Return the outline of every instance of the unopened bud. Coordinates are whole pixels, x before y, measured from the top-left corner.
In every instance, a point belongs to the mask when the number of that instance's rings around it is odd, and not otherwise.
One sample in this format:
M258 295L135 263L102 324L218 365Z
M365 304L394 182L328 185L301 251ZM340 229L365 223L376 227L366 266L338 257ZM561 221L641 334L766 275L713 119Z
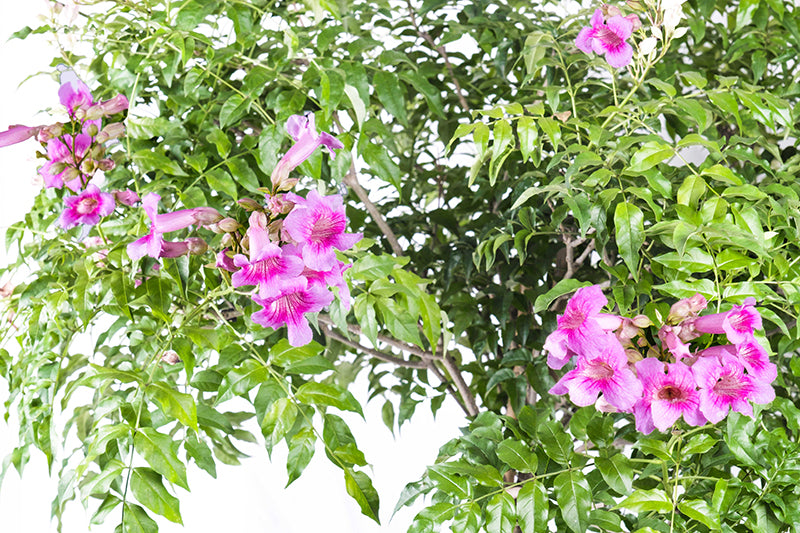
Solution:
M97 161L87 158L82 161L80 167L81 172L85 174L90 175L97 169Z
M619 16L622 14L620 9L617 6L606 4L601 5L601 10L605 18L609 18L615 16Z
M203 207L198 207L193 209L193 216L196 222L201 225L207 225L217 223L223 218L215 208L205 206Z
M270 238L275 241L282 240L289 242L292 242L288 235L283 235L283 219L272 221L267 228L268 229Z
M234 218L226 217L219 221L216 225L218 228L227 233L234 232L242 226Z
M262 206L254 200L249 198L241 198L237 203L244 209L248 211L254 211L261 210Z
M641 21L638 16L634 14L630 14L623 18L625 18L631 22L633 31L636 31L642 28L642 24Z
M57 175L61 173L65 170L67 166L66 164L62 162L57 162L59 163L54 163L50 168L50 173L53 175Z
M187 244L190 255L202 255L208 250L208 246L205 240L201 238L197 237L191 237L186 239Z
M48 126L43 127L39 132L37 138L39 141L45 143L50 140L58 137L63 134L64 126L62 123L58 122Z
M90 149L89 156L95 159L102 159L105 155L105 151L106 153L105 147L100 144L96 144Z
M103 110L99 104L95 104L87 109L85 112L85 119L90 121L97 120L101 119L104 115Z
M105 116L111 116L129 108L129 101L123 94L119 94L111 99L103 102L99 104Z
M224 247L231 247L235 242L233 237L232 234L228 233L224 233L221 239L221 245Z
M77 168L73 167L68 167L64 172L63 181L70 181L78 178L81 176L81 172Z
M102 171L108 171L112 170L116 166L115 162L111 159L103 159L96 162L98 168Z
M294 188L297 183L299 182L299 178L288 178L283 180L281 184L277 187L276 191L288 191Z
M643 328L648 327L652 325L652 321L645 315L637 315L632 319L632 323L639 328Z
M74 117L78 120L82 122L86 119L86 111L87 110L82 107L78 107L74 112Z
M134 191L129 189L123 190L117 190L112 192L117 202L127 206L132 206L136 203L140 202L141 200L138 194Z
M632 9L636 11L641 11L645 10L643 5L640 1L636 0L626 0L626 4Z
M285 199L285 195L281 194L276 195L266 195L267 207L273 215L284 214L288 214L294 207L294 203Z
M104 142L122 137L125 133L125 128L123 124L118 122L106 125L103 129L98 135L98 142L103 142ZM101 136L104 139L101 141L100 139Z
M93 123L92 123L87 126L86 127L85 131L90 137L94 137L99 133L99 129L97 125Z
M162 353L161 361L167 364L172 365L179 363L181 360L177 353L173 350L169 350Z
M638 350L631 348L625 350L626 355L629 363L634 364L639 361L643 359L642 355Z

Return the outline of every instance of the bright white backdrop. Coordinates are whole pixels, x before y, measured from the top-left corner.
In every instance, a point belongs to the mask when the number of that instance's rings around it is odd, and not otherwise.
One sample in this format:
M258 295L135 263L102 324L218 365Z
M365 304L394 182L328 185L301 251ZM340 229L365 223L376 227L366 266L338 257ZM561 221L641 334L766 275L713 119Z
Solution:
M312 531L346 533L403 532L417 511L403 510L390 522L391 512L405 483L417 479L435 458L438 449L466 423L459 408L448 399L434 421L427 402L418 407L418 416L395 438L381 422L379 401L365 406L365 421L350 413L344 414L373 468L372 477L381 498L381 527L359 514L356 503L345 494L342 472L331 465L318 445L316 456L302 477L286 489L285 445L277 447L270 462L263 447L250 445L240 447L252 456L237 468L219 464L216 481L193 465L189 470L191 494L177 488L185 528L158 518L162 533L183 532L200 533L221 531L246 532L306 533ZM44 2L36 1L0 0L3 9L0 26L0 131L16 123L35 125L49 123L49 116L38 111L57 104L57 82L49 75L54 49L43 36L32 36L24 41L7 39L13 32L25 26L38 27L37 13L42 12ZM50 520L50 503L56 492L57 478L48 476L44 455L35 452L21 479L12 468L0 489L0 532L50 533L57 530ZM34 155L38 143L30 140L18 145L0 149L0 229L22 220L39 188L34 182L37 165ZM71 502L66 515L64 533L87 532L89 515L78 502ZM16 440L17 427L12 408L8 426L0 420L0 459L12 450ZM116 511L109 516L109 525L91 527L91 531L111 533L120 513ZM359 399L366 399L366 385L363 379L354 392ZM0 378L0 402L7 399L7 384ZM5 263L5 253L0 244L0 263ZM38 72L44 73L22 83L27 77Z

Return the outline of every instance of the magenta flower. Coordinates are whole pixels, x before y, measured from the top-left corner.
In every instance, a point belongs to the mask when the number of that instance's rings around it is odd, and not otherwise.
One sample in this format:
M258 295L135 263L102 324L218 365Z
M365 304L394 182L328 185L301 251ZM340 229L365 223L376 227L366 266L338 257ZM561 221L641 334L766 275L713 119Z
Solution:
M80 191L83 185L83 176L78 167L86 156L92 144L91 138L85 134L78 134L74 136L68 134L57 138L50 139L47 143L47 154L49 161L38 170L47 188L61 188L66 185L70 189L76 192Z
M108 193L101 192L98 187L90 183L83 192L76 196L68 196L64 198L66 206L59 219L59 221L63 229L67 230L80 224L89 225L93 225L98 223L101 216L107 216L112 213L115 207L114 197Z
M718 357L714 356L700 357L692 367L692 371L696 383L700 390L700 412L712 423L717 423L725 417L730 409L751 417L753 413L750 401L760 404L770 403L776 396L771 385L744 374L744 368L737 358L728 354L723 354Z
M609 302L598 286L580 287L568 302L563 314L557 318L558 328L548 336L543 349L548 352L548 366L554 369L560 369L567 363L573 354L582 355L588 355L596 351L608 342L609 337L619 344L613 336L605 331L598 321L599 312Z
M700 398L691 369L683 363L666 364L654 358L647 358L636 363L637 374L644 387L642 399L633 407L636 420L636 430L648 435L655 428L665 432L682 416L687 423L693 426L701 426L707 421L699 410ZM663 374L666 367L667 373Z
M755 307L755 299L751 297L746 299L742 305L735 306L727 312L702 316L695 319L693 325L697 331L705 333L720 334L725 333L732 344L737 344L753 339L753 330L762 328L762 319Z
M87 85L82 81L73 75L71 79L63 83L60 87L58 93L61 104L65 106L70 116L74 117L76 110L80 108L87 109L93 105L93 98Z
M763 382L770 383L777 378L777 366L769 361L769 355L762 345L754 339L750 339L737 345L729 345L713 346L701 351L698 355L705 357L708 356L721 356L725 354L736 356L739 361L753 378Z
M289 173L311 156L318 147L325 146L330 153L332 158L335 157L334 149L340 149L344 147L343 143L327 132L317 133L314 121L314 115L310 113L306 115L293 115L287 120L286 129L290 136L295 140L295 144L286 152L274 169L271 176L271 181L274 190L288 190L294 185L287 180Z
M310 284L317 284L325 288L332 287L337 287L339 298L345 311L349 311L351 304L351 299L349 287L344 279L343 274L348 268L352 267L352 264L346 264L336 259L336 265L333 269L326 271L316 271L305 268L302 275L306 277Z
M317 284L309 284L306 278L301 276L286 281L282 286L279 294L269 298L262 298L254 295L253 300L264 308L254 313L251 317L253 321L265 327L277 329L284 325L287 326L289 343L296 347L308 344L312 339L312 332L304 313L318 312L331 303L334 297L332 293Z
M597 8L591 19L591 27L582 28L576 39L576 45L579 49L588 54L594 52L600 55L604 55L609 65L615 68L620 68L629 64L632 58L633 51L632 46L625 41L631 36L633 29L633 24L631 20L619 15L613 16L608 19L607 24L603 24L603 12Z
M159 215L157 209L160 196L155 193L147 193L142 200L142 206L151 222L149 233L133 242L128 244L127 248L129 257L134 261L146 255L154 258L165 257L164 253L177 253L177 250L170 252L168 243L166 249L164 248L165 242L162 234L179 230L195 224L204 225L214 223L222 218L216 210L210 207L201 207L181 210Z
M360 233L345 233L347 221L341 195L333 195L322 197L315 191L310 191L307 199L291 193L286 194L286 198L295 204L294 208L287 216L283 224L283 229L294 242L302 245L301 252L303 260L310 269L320 271L328 271L336 267L336 258L334 249L345 250L350 248L364 236Z
M613 339L591 355L578 357L576 368L566 373L550 390L550 394L564 394L568 392L572 402L579 406L587 406L593 404L601 391L606 401L620 411L630 410L641 398L643 390L642 384L628 367L628 359L623 349L613 336L606 335L606 339Z
M232 275L232 283L234 287L249 285L257 286L260 298L269 298L280 294L283 286L286 281L299 276L304 268L303 260L295 255L282 253L281 247L270 241L269 232L262 224L267 222L263 213L253 212L250 217L250 226L247 232L250 244L249 259L242 255L233 256L234 266L241 268Z
M0 133L0 147L4 147L22 142L38 134L38 133L42 128L42 126L32 127L21 125L14 125L7 130Z
M130 207L137 203L141 202L141 199L138 194L134 191L130 189L126 189L124 190L116 190L112 192L117 202Z
M681 327L675 327L664 325L659 329L658 336L662 343L662 349L666 347L678 362L685 357L691 357L691 353L688 345L683 342L676 333L676 328L679 332Z
M216 258L215 267L220 268L226 270L230 272L235 272L239 269L234 263L233 258L228 254L229 249L225 248L217 253Z

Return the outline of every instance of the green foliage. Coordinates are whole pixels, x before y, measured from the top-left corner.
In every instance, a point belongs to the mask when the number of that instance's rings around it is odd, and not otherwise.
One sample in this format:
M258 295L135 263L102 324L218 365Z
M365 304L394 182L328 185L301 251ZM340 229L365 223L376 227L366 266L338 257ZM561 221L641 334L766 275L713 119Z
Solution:
M258 199L291 141L283 126L293 114L313 113L320 130L333 132L346 146L334 159L318 151L297 169L298 189L344 192L351 231L364 232L364 241L339 258L354 265L345 274L353 297L351 310L338 301L315 319L315 341L301 349L289 346L284 333L256 326L248 292L231 286L230 274L213 267L213 254L132 263L124 247L148 230L140 209L121 206L92 230L100 245L55 228L64 191L43 190L26 219L7 229L5 243L18 259L6 271L30 274L6 301L14 323L2 331L20 350L0 350L0 369L20 421L19 445L5 463L22 472L32 447L41 450L62 481L53 508L56 517L77 493L89 498L96 520L115 512L124 531L158 531L152 514L177 523L190 462L215 477L217 463L239 464L239 443L262 440L268 451L286 445L289 484L301 475L321 444L325 458L343 471L343 487L367 517L379 521L379 502L365 454L339 411L363 412L350 387L360 373L368 376L369 399L382 397L384 423L392 430L410 419L426 398L435 412L448 395L471 417L468 429L444 446L421 480L409 483L396 508L425 501L409 531L583 531L795 531L800 523L799 400L800 202L798 139L798 11L780 0L688 0L680 26L625 69L611 69L601 57L582 54L573 43L594 9L564 16L560 2L427 1L402 4L362 1L297 2L111 2L104 11L90 11L81 27L23 28L15 38L46 32L77 34L94 48L85 58L66 50L55 62L73 66L102 100L123 92L134 105L126 118L127 136L111 151L117 167L106 173L107 188L159 193L167 210L209 205L246 227L248 213L237 200ZM575 407L548 393L555 381L540 351L570 293L592 283L605 287L610 310L663 322L674 299L702 293L719 309L754 296L766 322L762 337L779 369L775 402L749 418L732 412L724 423L645 437L634 430L632 416ZM63 453L56 438L78 438L81 446ZM656 35L642 11L643 30L633 40ZM208 240L212 252L227 246L217 233ZM175 351L177 364L162 356Z

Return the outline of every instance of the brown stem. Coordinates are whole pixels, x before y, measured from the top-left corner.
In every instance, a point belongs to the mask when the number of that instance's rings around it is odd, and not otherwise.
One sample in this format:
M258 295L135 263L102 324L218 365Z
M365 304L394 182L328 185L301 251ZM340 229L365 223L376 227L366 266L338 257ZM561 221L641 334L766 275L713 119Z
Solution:
M419 36L428 43L430 47L438 53L443 59L451 80L454 84L456 89L456 94L463 110L469 112L470 108L464 96L459 82L455 75L454 70L444 46L441 45L437 46L431 35L427 31L422 31L417 23L414 9L410 0L407 0L411 22Z
M479 410L475 398L469 388L464 379L453 358L449 356L445 356L443 360L443 364L450 375L460 395L464 402L468 416L477 416Z
M430 367L428 361L410 361L366 347L357 342L353 341L338 333L328 326L325 331L326 336L352 348L363 352L382 361L408 368L426 369Z
M442 356L429 352L423 350L416 346L406 343L385 335L377 334L377 340L384 343L406 352L417 356L425 360L443 360ZM330 327L335 327L336 325L327 315L318 315L317 320L322 323ZM348 332L358 336L362 335L362 330L358 325L352 324L347 324Z

